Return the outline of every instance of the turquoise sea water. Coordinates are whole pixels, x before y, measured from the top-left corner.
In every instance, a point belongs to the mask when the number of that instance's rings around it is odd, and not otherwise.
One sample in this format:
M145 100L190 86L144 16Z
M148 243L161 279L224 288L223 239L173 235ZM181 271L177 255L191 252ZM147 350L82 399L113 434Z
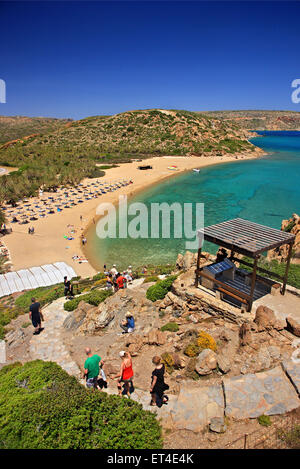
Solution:
M246 219L280 229L282 219L290 217L292 213L300 213L300 132L261 132L262 137L255 137L250 141L268 152L267 156L255 160L226 163L201 169L200 173L190 172L174 177L147 190L135 197L131 202L143 202L149 207L150 203L155 202L159 203L166 202L170 204L177 202L204 203L204 225L206 226L237 217ZM125 268L130 264L134 266L172 262L176 260L177 254L185 252L185 239L112 239L100 240L96 235L94 225L88 234L89 257L93 265L101 268L104 262L110 265L115 262L119 268ZM203 247L211 252L215 252L215 246L208 243Z

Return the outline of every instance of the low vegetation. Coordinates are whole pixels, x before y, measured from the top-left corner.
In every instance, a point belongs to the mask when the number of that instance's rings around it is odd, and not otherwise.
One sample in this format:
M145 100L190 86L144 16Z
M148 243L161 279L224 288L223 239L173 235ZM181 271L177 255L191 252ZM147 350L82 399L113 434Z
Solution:
M275 274L279 275L283 277L285 273L286 263L280 263L275 260L269 261L265 258L261 258L261 259L258 263L258 267L261 267ZM299 289L300 287L300 264L290 264L289 268L288 277L287 283L292 286ZM253 259L246 257L242 259L249 263L253 263ZM251 271L253 270L249 267L242 265L245 270ZM269 277L274 280L278 280L272 273Z
M38 360L26 363L23 367L19 362L5 367L0 370L0 449L154 449L162 448L161 428L153 413L143 410L141 405L132 400L123 399L118 396L111 396L105 393L84 388L74 377L69 375L55 363Z
M210 349L214 351L218 350L217 349L217 345L213 337L209 334L204 331L199 330L197 337L192 340L185 348L184 350L184 354L191 358L193 358L197 356L201 353L202 350L206 349Z
M300 425L295 425L292 429L288 431L280 430L278 432L278 438L284 442L289 449L300 449Z
M83 301L94 306L97 306L112 294L112 292L108 290L94 290L89 293L80 296L68 301L64 303L64 309L67 311L74 311L77 307L80 302Z
M259 424L263 426L271 426L272 423L270 417L266 415L262 415L257 418Z
M164 279L159 281L155 284L148 288L146 295L147 299L152 300L150 301L154 302L158 300L162 300L171 289L173 283L177 277L176 275L172 275Z
M179 329L179 327L177 323L173 322L170 322L161 327L161 331L177 332Z

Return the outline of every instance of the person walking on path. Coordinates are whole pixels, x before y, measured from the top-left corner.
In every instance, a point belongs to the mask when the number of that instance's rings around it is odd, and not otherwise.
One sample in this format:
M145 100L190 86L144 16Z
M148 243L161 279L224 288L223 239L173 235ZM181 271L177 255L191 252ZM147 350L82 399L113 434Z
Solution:
M98 378L100 370L100 364L102 367L104 363L102 359L99 355L95 354L93 355L90 348L88 346L85 350L87 357L84 364L84 376L82 376L86 378L86 384L87 388L91 388L98 389Z
M119 395L122 396L122 383L124 383L124 391L128 397L129 399L130 397L130 384L133 388L133 384L132 379L134 375L133 369L132 366L132 360L131 356L129 352L121 351L119 354L122 361L119 374L115 375L112 379L119 378L117 383L118 391Z
M34 335L38 335L44 328L41 327L41 321L44 320L40 307L40 303L36 302L35 298L31 298L32 303L29 309L29 318L32 322L33 326L35 329Z
M70 280L67 280L67 276L65 276L64 279L64 296L67 297L72 297L74 296L73 291L73 286L71 284Z
M168 397L163 393L170 387L164 382L164 378L165 366L161 361L160 357L156 356L152 358L152 362L155 366L154 372L153 370L152 375L152 380L151 384L150 391L152 397L150 405L155 406L162 407L162 405L167 403Z

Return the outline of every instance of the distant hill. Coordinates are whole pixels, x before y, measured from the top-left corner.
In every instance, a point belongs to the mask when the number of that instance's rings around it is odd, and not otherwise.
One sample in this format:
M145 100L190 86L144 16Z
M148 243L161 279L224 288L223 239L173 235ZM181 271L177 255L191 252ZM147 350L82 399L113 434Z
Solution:
M229 124L237 124L242 128L248 130L300 130L300 112L288 111L241 110L243 111L210 111L202 113L201 114L220 119Z
M57 152L72 151L73 156L78 155L89 155L95 158L104 157L108 154L133 156L174 155L219 155L244 151L253 151L255 147L247 141L249 134L235 123L227 122L210 115L184 111L148 110L132 111L110 116L97 116L71 122L66 126L58 125L58 128L41 136L32 138L28 141L23 143L20 149L23 153L37 146L42 153L50 149Z
M1 176L0 200L16 201L26 196L31 196L41 187L51 190L60 185L76 184L85 177L100 177L105 174L97 165L127 162L137 158L141 159L153 156L173 155L219 156L245 153L258 155L264 152L247 141L251 133L235 124L207 115L192 112L171 110L143 110L127 112L111 116L96 116L76 121L64 122L57 120L42 121L43 126L38 119L29 121L23 136L18 141L15 134L11 133L15 138L0 145L0 165L19 168L8 176Z
M0 143L4 143L8 141L19 139L23 137L28 136L34 134L42 134L54 131L59 128L67 124L72 119L63 119L49 118L39 117L11 116L0 116Z

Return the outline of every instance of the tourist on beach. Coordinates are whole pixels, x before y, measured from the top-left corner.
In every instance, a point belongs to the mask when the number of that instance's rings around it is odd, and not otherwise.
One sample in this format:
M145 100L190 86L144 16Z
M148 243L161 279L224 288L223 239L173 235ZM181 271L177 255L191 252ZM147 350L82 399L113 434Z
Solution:
M164 381L164 377L165 367L163 363L161 363L161 358L157 356L152 358L152 363L156 366L152 373L152 379L151 383L150 392L152 397L150 405L156 405L160 407L168 402L168 397L163 392L170 388Z
M40 307L40 303L36 302L35 298L31 298L32 303L29 309L29 318L32 322L33 326L35 329L34 335L38 335L44 328L41 327L41 321L44 320Z
M118 272L116 268L116 264L113 264L113 266L110 271L111 272L113 276L116 276Z
M104 363L102 359L99 355L95 354L93 355L90 348L88 347L84 349L87 356L87 358L84 364L84 376L82 376L86 378L86 385L89 389L90 388L98 389L98 378L100 370L100 364L102 367Z
M125 316L125 319L120 325L124 332L122 333L130 333L134 331L135 327L135 323L134 318L131 312L127 312Z
M70 280L67 280L67 276L65 276L64 279L64 296L66 297L70 296L73 297L73 286L71 284Z
M117 384L119 395L122 396L122 383L124 383L124 391L130 399L130 384L133 388L133 384L132 379L134 375L132 365L132 360L131 356L129 352L121 351L119 354L122 361L119 374L115 375L112 379L119 378Z

